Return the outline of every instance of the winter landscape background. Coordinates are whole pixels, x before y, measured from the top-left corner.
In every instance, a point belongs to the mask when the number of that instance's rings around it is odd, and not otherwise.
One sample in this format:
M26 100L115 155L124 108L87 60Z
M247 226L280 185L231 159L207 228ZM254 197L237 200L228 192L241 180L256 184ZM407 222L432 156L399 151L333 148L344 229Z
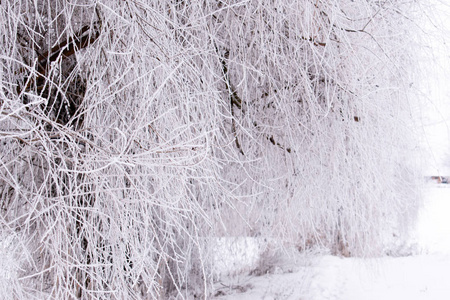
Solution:
M445 105L446 66L446 4L438 1L352 1L348 0L260 1L113 1L13 0L0 2L0 244L3 267L0 278L1 296L7 299L177 299L211 298L254 299L365 299L383 291L440 297L447 292L435 277L415 277L420 284L405 280L396 285L396 272L412 273L421 265L446 272L447 253L435 253L436 239L424 232L435 232L440 246L448 232L439 232L435 213L431 218L420 208L430 202L430 212L443 212L448 189L424 183L425 176L445 176L448 133ZM409 283L421 289L408 289Z

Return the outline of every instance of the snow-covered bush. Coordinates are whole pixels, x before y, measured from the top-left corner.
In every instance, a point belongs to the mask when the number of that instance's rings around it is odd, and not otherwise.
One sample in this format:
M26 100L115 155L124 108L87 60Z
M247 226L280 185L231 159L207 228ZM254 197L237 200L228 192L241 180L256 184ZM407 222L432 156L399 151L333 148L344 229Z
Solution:
M21 245L12 293L17 297L105 299L164 298L194 285L206 294L214 267L210 267L217 236L268 237L302 249L316 244L345 255L377 254L383 247L383 235L413 220L415 205L412 170L408 169L406 151L410 148L411 52L409 12L414 3L367 1L107 1L19 0L3 2L0 7L0 121L1 157L0 171L1 227Z
M211 10L217 11L208 28L219 28L212 34L223 68L225 84L220 83L230 101L232 119L229 126L234 136L238 162L227 163L222 176L229 179L230 189L242 197L233 207L238 210L227 212L230 225L235 223L239 214L245 214L244 219L252 228L252 233L280 238L304 248L314 244L319 244L345 255L375 255L383 248L383 235L410 222L414 217L416 194L411 188L414 184L414 173L408 167L411 144L411 113L415 106L411 88L414 55L410 52L415 38L410 30L413 23L403 16L410 8L405 4L387 2L343 1L314 2L302 1L274 1L273 3L247 2L228 8L219 5ZM236 235L247 234L248 228L243 221L241 226L233 228Z

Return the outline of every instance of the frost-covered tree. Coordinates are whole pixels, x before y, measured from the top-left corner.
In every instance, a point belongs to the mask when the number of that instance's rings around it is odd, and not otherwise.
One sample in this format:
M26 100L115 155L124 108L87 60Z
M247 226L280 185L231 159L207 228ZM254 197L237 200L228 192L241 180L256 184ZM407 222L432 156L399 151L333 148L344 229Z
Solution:
M406 163L412 135L409 121L413 97L412 91L414 2L346 0L315 1L119 1L9 0L0 2L0 136L1 140L0 187L2 244L13 263L2 280L3 290L17 298L141 299L183 295L183 289L197 287L199 293L208 294L212 241L216 236L261 236L301 249L318 245L342 255L371 255L383 252L385 234L393 235L413 220L416 206L412 171Z

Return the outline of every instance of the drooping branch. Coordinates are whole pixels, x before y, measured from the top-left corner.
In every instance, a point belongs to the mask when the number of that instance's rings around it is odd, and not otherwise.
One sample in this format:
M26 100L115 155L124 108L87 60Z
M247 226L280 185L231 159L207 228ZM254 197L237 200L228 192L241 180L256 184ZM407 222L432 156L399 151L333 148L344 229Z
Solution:
M224 80L230 103L230 107L232 116L232 133L233 133L236 146L241 154L245 155L241 145L237 136L234 108L235 105L238 109L242 109L242 100L241 100L233 86L231 85L229 77L228 68L226 61L229 57L229 50L227 49L222 57L220 56L221 63L222 65L222 69ZM219 52L217 47L215 44L216 52L219 56Z
M230 59L229 58L229 49L226 49L224 53L221 57L222 70L224 78L225 85L227 90L231 108L231 113L233 117L232 122L232 131L235 137L235 142L236 146L241 154L244 155L244 152L237 136L236 130L235 115L234 107L236 107L240 110L242 110L244 101L240 98L236 90L230 81L229 74L228 66L226 60ZM291 153L291 147L286 147L281 144L275 140L273 135L266 134L266 139L272 143L273 145L277 146L281 149ZM257 126L257 122L254 121L253 123L256 128ZM219 49L215 46L217 54Z
M90 25L85 25L77 32L48 51L38 55L37 62L33 72L28 72L25 86L17 85L17 91L18 95L35 90L39 96L47 99L47 103L42 106L45 112L50 114L52 112L56 121L63 125L76 122L79 125L81 121L80 117L73 118L80 115L79 107L80 108L86 88L86 84L81 74L71 74L77 64L72 58L76 52L88 47L96 41L100 35L101 25L101 21L97 21ZM52 77L52 64L59 61L65 70L63 73L59 73L57 79L54 84ZM25 94L22 101L28 102L28 98ZM63 83L64 87L58 84L58 82ZM20 73L24 71L23 67L19 72Z
M64 59L71 57L75 52L83 49L94 43L100 35L100 27L96 28L98 26L102 24L99 20L91 25L86 25L81 28L74 36L71 36L66 40L57 45L50 50L43 54L38 56L38 63L36 69L37 73L44 76L47 74L49 65L54 62L60 57Z

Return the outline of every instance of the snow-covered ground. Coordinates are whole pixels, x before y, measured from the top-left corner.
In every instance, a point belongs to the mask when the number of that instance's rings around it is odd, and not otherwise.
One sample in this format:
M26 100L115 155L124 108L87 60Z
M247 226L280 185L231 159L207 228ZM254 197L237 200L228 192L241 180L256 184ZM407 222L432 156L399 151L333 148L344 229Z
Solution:
M331 256L318 256L313 259L300 258L297 262L290 261L277 261L271 266L262 269L265 274L243 274L221 282L216 285L215 299L254 299L341 300L388 300L409 299L446 300L450 299L450 186L444 185L430 184L427 188L425 203L420 215L415 237L410 244L416 244L416 254L400 257L387 257L371 259L349 258L342 258Z

